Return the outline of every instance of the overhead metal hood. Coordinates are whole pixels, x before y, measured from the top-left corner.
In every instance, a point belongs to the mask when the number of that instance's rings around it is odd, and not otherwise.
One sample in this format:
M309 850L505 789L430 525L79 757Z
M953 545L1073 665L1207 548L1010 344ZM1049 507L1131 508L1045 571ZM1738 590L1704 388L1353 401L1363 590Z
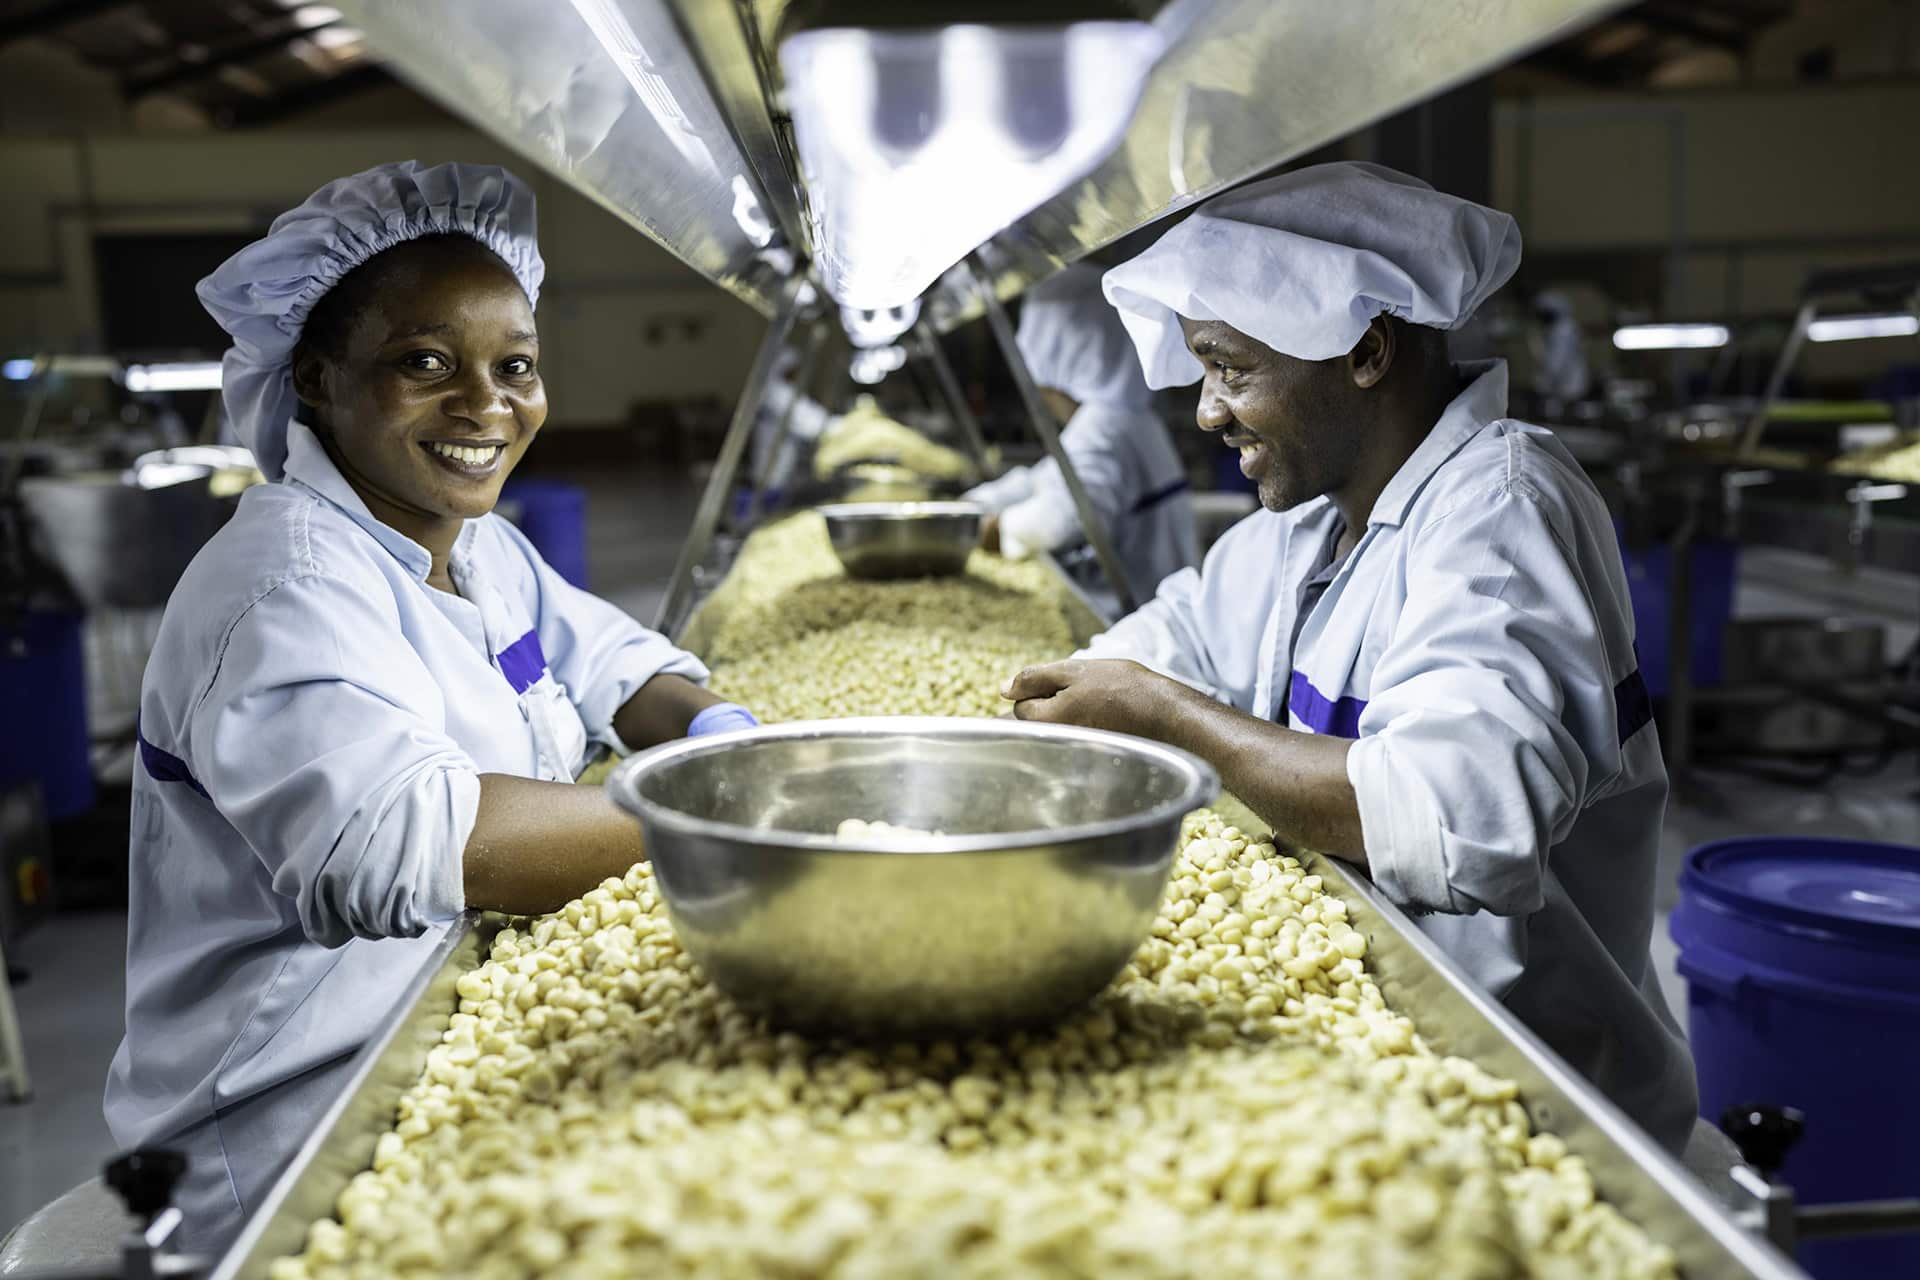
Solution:
M810 211L824 193L809 193L796 164L777 56L788 0L586 0L530 6L522 0L338 0L397 74L645 233L707 277L771 316L783 277L812 259ZM1577 29L1620 4L1614 0L1171 0L1152 19L1164 44L1124 138L1093 170L988 238L975 252L1002 298L1140 227ZM942 332L980 314L980 300L964 264L955 264L925 294L922 317ZM964 201L978 176L955 172L950 199Z

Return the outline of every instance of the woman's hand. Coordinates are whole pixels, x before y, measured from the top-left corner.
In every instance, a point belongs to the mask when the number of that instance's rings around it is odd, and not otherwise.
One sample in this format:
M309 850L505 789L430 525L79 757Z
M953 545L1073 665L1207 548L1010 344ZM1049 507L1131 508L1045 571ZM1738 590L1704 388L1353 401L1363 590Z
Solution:
M633 694L615 715L613 728L623 744L636 751L685 737L694 719L709 708L726 705L724 699L681 675L663 674L654 677Z

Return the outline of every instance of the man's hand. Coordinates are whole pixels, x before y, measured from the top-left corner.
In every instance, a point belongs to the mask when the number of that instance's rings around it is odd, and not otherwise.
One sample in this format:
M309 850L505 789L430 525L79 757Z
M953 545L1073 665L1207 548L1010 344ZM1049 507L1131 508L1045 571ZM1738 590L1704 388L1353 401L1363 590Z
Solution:
M979 544L982 550L994 554L999 554L1001 549L1000 528L1000 517L998 513L985 515L982 523Z
M1070 660L1024 669L1008 683L1002 695L1015 703L1013 713L1017 719L1076 725L1166 740L1168 719L1185 687L1130 660Z

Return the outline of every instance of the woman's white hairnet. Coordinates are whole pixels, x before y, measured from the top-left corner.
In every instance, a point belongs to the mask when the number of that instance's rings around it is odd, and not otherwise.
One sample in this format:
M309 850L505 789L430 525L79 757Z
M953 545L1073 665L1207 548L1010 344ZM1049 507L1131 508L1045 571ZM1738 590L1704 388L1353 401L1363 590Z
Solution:
M1017 335L1019 349L1037 385L1058 389L1078 403L1138 406L1148 403L1152 394L1143 380L1130 337L1119 315L1102 294L1102 270L1091 264L1072 264L1033 287L1024 297Z
M536 303L545 268L537 248L535 198L531 189L503 167L450 163L431 166L405 161L383 165L326 184L299 206L275 219L266 236L236 253L196 287L201 303L234 341L223 361L223 403L238 435L268 479L279 479L285 462L287 426L299 407L292 381L291 357L314 305L350 271L389 247L434 234L464 234L489 247L512 270L531 303Z
M1188 350L1177 318L1222 322L1284 354L1305 360L1326 360L1350 352L1374 317L1385 313L1418 325L1450 330L1460 325L1513 274L1521 258L1520 234L1510 215L1435 190L1416 178L1370 163L1342 162L1314 166L1244 186L1210 200L1136 259L1105 273L1104 290L1132 336L1147 383L1154 388L1191 383L1203 375L1202 365Z

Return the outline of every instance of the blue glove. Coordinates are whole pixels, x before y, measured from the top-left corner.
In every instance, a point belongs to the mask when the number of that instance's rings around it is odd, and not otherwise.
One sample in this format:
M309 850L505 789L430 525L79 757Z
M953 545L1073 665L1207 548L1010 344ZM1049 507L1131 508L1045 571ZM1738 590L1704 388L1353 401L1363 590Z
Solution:
M686 737L690 738L757 727L760 723L754 715L743 706L732 703L721 703L704 708L693 717L686 730Z

